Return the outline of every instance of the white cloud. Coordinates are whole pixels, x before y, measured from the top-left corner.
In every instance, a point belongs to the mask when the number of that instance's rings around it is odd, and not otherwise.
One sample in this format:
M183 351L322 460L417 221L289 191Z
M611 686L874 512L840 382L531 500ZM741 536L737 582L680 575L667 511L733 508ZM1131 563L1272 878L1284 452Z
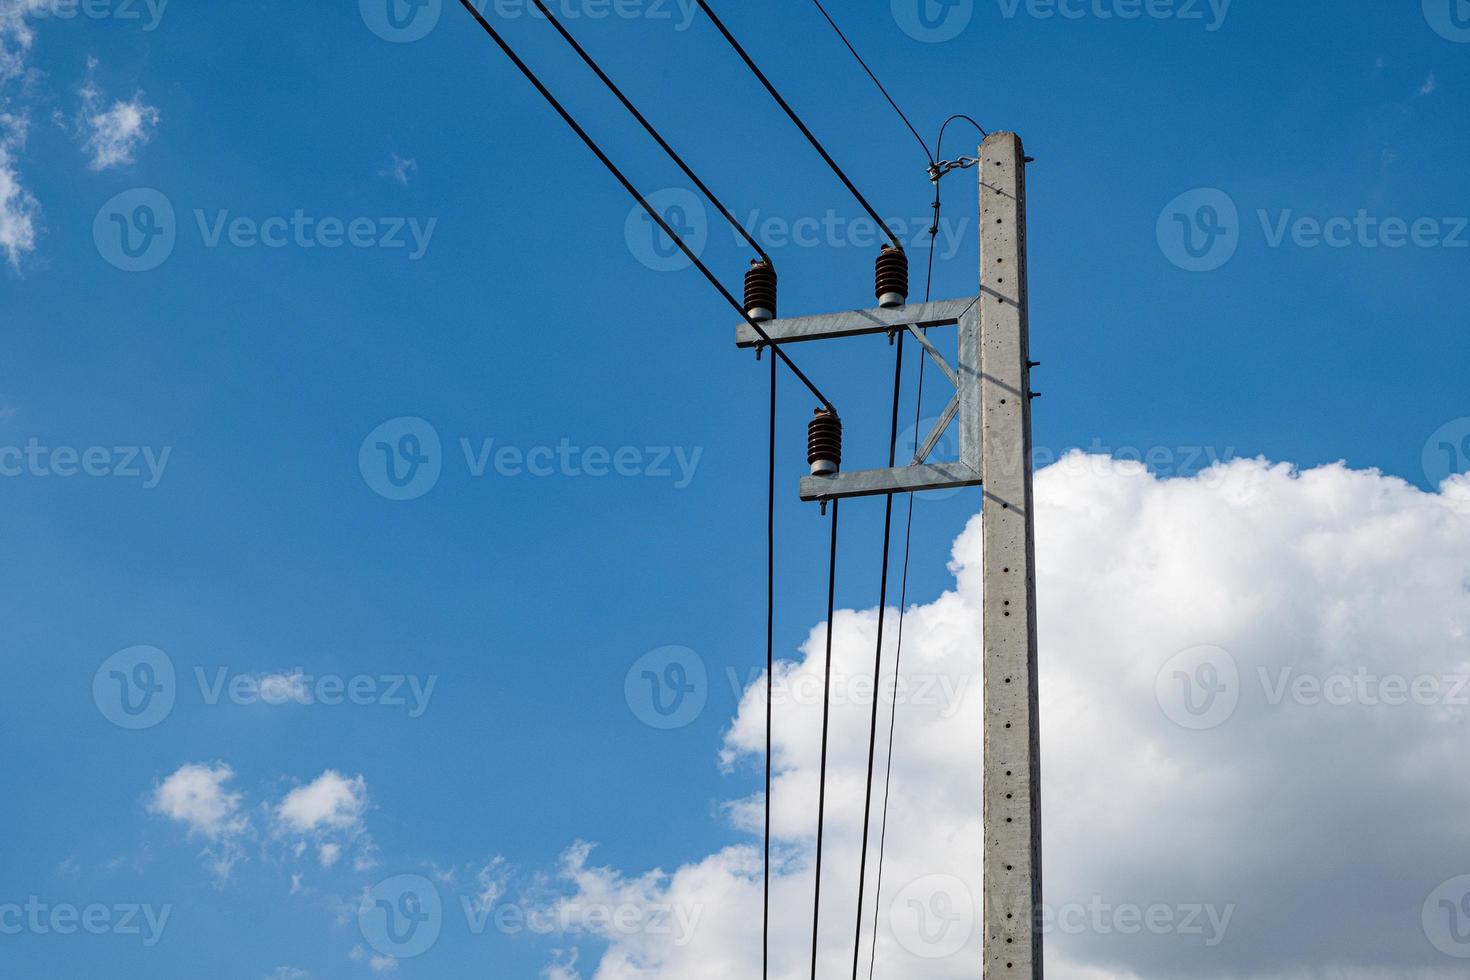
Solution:
M13 267L18 267L21 257L35 248L37 222L40 212L39 204L32 194L22 185L15 155L23 146L26 138L26 124L23 118L0 113L0 247Z
M9 82L25 73L25 59L34 40L34 32L29 21L31 15L52 3L55 0L0 0L0 83Z
M369 966L372 971L377 974L387 974L395 972L398 968L399 962L397 958L389 956L372 955L369 960Z
M185 825L191 835L205 838L211 844L203 852L212 871L220 881L228 879L234 866L243 856L243 840L249 829L249 820L241 811L242 796L226 787L236 776L230 765L185 764L156 787L149 804L149 811Z
M243 832L247 821L240 812L241 795L228 790L225 785L234 779L235 773L230 766L220 763L215 765L185 764L155 788L150 811L186 824L191 832L213 839Z
M24 110L13 108L11 88L16 84L24 86L27 73L26 61L35 38L29 17L53 0L0 0L0 247L13 268L18 268L21 257L35 248L40 206L34 196L23 186L16 157L25 144L27 116Z
M306 704L310 703L310 694L307 681L303 671L299 669L257 676L252 678L256 684L261 701L269 705L279 705L287 703Z
M402 158L394 153L391 165L380 171L378 175L387 177L405 186L409 183L410 176L417 168L417 160L410 158Z
M97 173L112 167L134 162L134 151L150 140L161 115L157 108L146 103L140 91L127 101L114 100L110 106L103 108L105 99L91 80L81 90L82 106L80 126L86 150L91 154L90 168Z
M473 910L482 915L493 912L508 888L513 871L503 856L497 855L476 873L478 891L471 901Z
M580 975L576 969L576 964L579 958L577 950L552 950L553 961L542 971L542 980L580 980Z
M1427 96L1433 93L1437 90L1437 80L1434 72L1430 72L1429 76L1421 86L1418 91L1419 96Z
M290 966L282 966L277 968L264 979L267 980L306 980L309 976L308 972L299 968Z
M298 833L307 833L320 830L339 830L356 832L362 829L362 817L368 805L367 789L364 778L360 775L348 779L335 770L327 770L313 782L290 791L278 806L276 812L278 819L288 828Z
M328 842L321 845L318 852L319 860L323 868L329 869L335 865L341 855L341 846L335 843Z
M1173 911L1175 927L1162 936L1107 915L1047 934L1048 973L1056 980L1180 980L1227 975L1258 980L1448 978L1453 972L1421 930L1421 906L1441 881L1470 871L1470 829L1459 817L1470 805L1470 784L1459 777L1470 707L1395 705L1360 697L1339 706L1270 695L1278 676L1447 678L1470 674L1470 479L1453 479L1431 494L1379 473L1336 465L1305 471L1241 460L1188 479L1158 479L1135 465L1077 455L1039 472L1036 487L1046 900L1055 911L1131 905ZM760 960L761 861L758 842L729 846L666 873L592 867L585 845L569 850L561 872L569 932L607 943L594 980L702 980L755 974ZM936 874L961 877L959 913L977 914L981 873L981 689L965 684L957 705L912 696L899 710L877 953L879 975L955 979L979 975L981 930L962 932L958 952L932 961L915 955L906 887ZM794 980L809 973L812 862L821 703L787 703L777 709L774 794L777 870L773 880L773 977ZM850 701L833 706L820 973L834 976L851 966L868 711ZM954 590L907 612L903 672L911 680L979 678L982 526L977 517L953 545ZM1174 654L1204 644L1226 649L1239 670L1239 706L1223 725L1201 732L1180 727L1165 712ZM871 674L876 614L840 611L835 620L835 674ZM725 741L733 760L758 765L765 735L762 680L745 694ZM666 929L620 928L574 910L626 906L669 909ZM819 626L783 675L820 680L823 632ZM1199 936L1181 926L1195 904L1230 916L1215 936L1202 910ZM731 807L736 826L750 826L759 798ZM871 864L865 929L873 921Z

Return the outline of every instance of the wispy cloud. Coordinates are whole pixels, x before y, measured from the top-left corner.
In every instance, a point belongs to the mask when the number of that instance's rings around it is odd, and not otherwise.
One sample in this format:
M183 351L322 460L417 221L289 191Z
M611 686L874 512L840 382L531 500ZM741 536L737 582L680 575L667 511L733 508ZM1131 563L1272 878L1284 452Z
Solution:
M95 172L134 162L135 151L150 140L160 119L159 110L145 101L142 92L136 92L130 100L116 100L104 108L107 100L90 77L80 91L82 102L80 128L86 150L91 154L90 167ZM97 63L94 59L89 62L89 68L94 69Z
M35 248L40 207L35 197L23 186L16 156L24 146L28 119L24 111L14 107L11 88L18 84L22 88L27 71L26 62L34 40L34 31L29 18L53 0L0 0L0 245L12 267L18 268L21 257Z
M394 153L391 165L379 172L380 176L388 177L405 186L409 183L411 174L417 169L416 160L411 158L402 158Z
M1437 83L1436 74L1431 71L1424 83L1420 87L1417 94L1422 97L1428 96L1437 90Z

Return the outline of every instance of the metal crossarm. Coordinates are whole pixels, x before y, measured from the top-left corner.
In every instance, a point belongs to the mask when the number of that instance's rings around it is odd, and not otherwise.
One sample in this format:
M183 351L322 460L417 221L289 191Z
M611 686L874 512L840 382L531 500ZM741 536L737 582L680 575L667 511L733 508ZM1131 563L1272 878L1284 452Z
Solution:
M808 476L801 480L800 495L804 501L822 501L853 497L980 485L980 330L978 298L967 298L823 315L771 320L762 325L776 345L908 330L956 388L956 394L916 452L911 463L902 467L840 472L830 476ZM959 330L958 365L952 366L923 332L928 328L958 326ZM960 460L948 462L927 462L936 445L956 419L960 429ZM737 326L737 345L755 348L763 343L747 324Z

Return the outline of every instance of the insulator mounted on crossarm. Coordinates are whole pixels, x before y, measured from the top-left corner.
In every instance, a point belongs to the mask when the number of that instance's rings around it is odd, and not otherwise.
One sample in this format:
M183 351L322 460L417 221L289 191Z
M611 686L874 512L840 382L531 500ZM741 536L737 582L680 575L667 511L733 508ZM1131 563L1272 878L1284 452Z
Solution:
M907 302L909 293L909 265L906 253L900 248L885 244L876 262L876 293L879 305L884 308L895 308L904 306Z
M751 267L746 274L745 280L744 304L747 315L756 322L764 322L774 319L777 314L777 275L773 266L764 259L752 260Z
M813 476L832 476L840 470L842 455L842 423L835 411L829 408L818 408L808 427L808 460Z

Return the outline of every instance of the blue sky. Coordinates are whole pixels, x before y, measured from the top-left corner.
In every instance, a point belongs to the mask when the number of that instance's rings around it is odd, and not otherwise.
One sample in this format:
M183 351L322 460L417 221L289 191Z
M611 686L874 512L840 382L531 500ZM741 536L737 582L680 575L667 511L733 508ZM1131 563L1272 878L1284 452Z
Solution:
M1 698L1 901L173 907L159 944L118 936L0 936L4 974L264 978L283 965L323 978L370 975L354 905L361 890L395 874L442 875L453 906L497 856L514 889L553 888L560 855L579 839L597 843L597 860L630 869L675 866L747 837L721 817L721 803L756 790L755 767L718 768L721 735L763 660L765 366L732 346L733 315L694 270L662 271L631 202L454 3L421 39L397 43L370 3L129 5L117 0L46 17L0 0L0 42L22 67L3 87L13 221L0 292L0 447L37 448L0 481L2 649L14 679ZM944 13L936 41L898 0L833 11L929 140L952 111L1022 134L1029 153L1033 355L1041 360L1035 434L1045 462L1074 446L1104 454L1149 449L1162 476L1189 475L1216 457L1379 468L1427 490L1470 464L1466 403L1470 33L1418 4L1159 4L1128 20L1121 0L1062 6L977 0ZM775 247L787 313L869 306L874 245L852 201L705 22L672 0L603 8L566 0L569 26L741 217L768 231L822 225L813 243ZM921 152L810 6L754 0L720 10L883 215L922 229L931 197ZM509 2L486 10L645 191L677 188L682 181L544 24ZM794 497L809 395L783 382L779 650L790 656L822 616L825 525ZM880 337L797 352L845 413L851 459L881 457L891 356ZM398 968L404 977L535 977L566 937L471 933L451 914L433 951ZM703 712L674 732L646 725L624 695L630 666L670 645L695 651L709 672ZM171 713L140 731L113 725L92 694L103 661L139 644L161 650L177 673ZM910 598L927 603L952 585L948 549L980 504L971 491L917 504ZM197 679L227 677L370 678L359 705L211 703ZM186 764L229 765L243 831L169 815L154 791ZM975 291L974 172L949 176L935 298ZM838 602L861 609L876 604L879 505L847 508ZM437 480L406 501L372 471L380 441L439 439ZM173 211L171 249L130 272L109 235L162 197ZM730 230L695 211L707 261L734 290L749 256ZM292 822L286 801L303 786L327 795L325 810ZM973 154L977 134L954 125L944 155ZM1336 220L1340 246L1316 243L1312 224ZM199 852L241 851L223 876ZM417 717L407 680L433 687Z

